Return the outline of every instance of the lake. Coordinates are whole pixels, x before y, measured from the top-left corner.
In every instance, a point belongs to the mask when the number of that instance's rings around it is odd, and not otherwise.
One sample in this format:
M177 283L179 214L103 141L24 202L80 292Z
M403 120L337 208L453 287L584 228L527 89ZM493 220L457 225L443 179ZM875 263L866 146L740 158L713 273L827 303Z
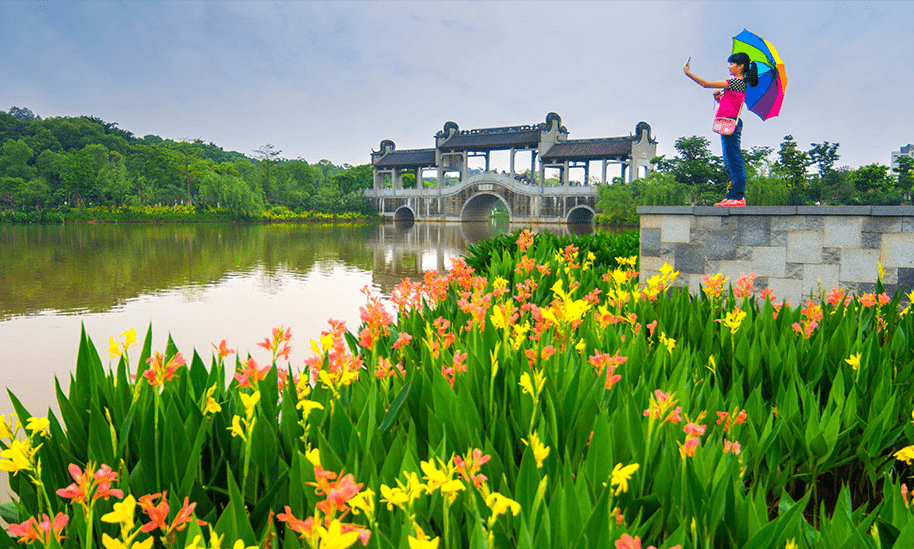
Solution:
M464 253L470 244L517 227L465 224L368 225L316 224L122 224L0 225L0 386L11 390L33 414L44 415L50 407L56 410L53 377L57 376L66 392L75 361L82 326L98 348L103 364L117 366L107 353L109 339L135 328L139 344L151 324L153 350L164 351L169 333L188 360L196 349L208 365L213 346L225 339L231 348L266 363L269 353L255 345L280 325L292 328L291 365L299 370L310 351L309 340L318 337L330 318L344 320L351 331L358 327L360 306L365 305L364 287L386 298L403 277L420 278L425 270L447 270L453 258ZM0 400L0 414L12 413L12 407L5 395ZM550 232L569 232L566 226L549 226ZM135 362L140 350L133 348L131 356Z

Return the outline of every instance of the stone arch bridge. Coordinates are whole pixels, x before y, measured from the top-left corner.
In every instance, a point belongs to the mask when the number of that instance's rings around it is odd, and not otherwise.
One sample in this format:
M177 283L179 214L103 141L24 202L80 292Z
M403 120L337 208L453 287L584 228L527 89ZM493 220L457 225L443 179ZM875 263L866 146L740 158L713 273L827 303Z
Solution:
M511 222L531 222L588 223L594 219L597 187L550 187L525 184L517 178L492 172L486 172L472 176L457 184L443 189L385 189L365 192L381 215L399 221L423 220L458 221L487 221L491 211L499 201L505 205Z
M620 166L623 180L631 181L649 173L653 167L650 161L656 154L656 140L652 139L650 124L638 122L633 134L628 136L590 139L568 139L568 132L557 113L549 113L543 123L518 126L460 130L456 123L449 121L435 136L435 148L397 150L393 140L382 140L379 151L372 152L373 184L365 193L382 216L402 220L485 221L496 204L501 201L507 209L510 221L525 223L588 223L594 218L598 184L607 182L607 170L610 163ZM490 169L490 154L495 151L507 151L509 155L509 172L497 172ZM484 169L473 171L468 164L473 157L484 158ZM529 169L518 170L516 161L518 156L529 155ZM569 173L573 170L583 170L583 177L577 182L570 180ZM591 168L601 168L601 178L591 177ZM547 172L557 174L547 179Z

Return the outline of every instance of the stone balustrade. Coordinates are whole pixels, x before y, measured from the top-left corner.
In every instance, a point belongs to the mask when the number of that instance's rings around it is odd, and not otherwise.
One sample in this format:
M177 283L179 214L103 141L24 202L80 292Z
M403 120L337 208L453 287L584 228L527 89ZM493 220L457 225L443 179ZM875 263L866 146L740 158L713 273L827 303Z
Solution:
M728 208L690 206L684 207L644 206L638 208L640 219L641 284L667 262L680 273L677 282L693 291L699 291L702 275L721 273L734 282L743 274L756 273L755 288L771 288L776 297L797 304L806 297L837 285L854 292L873 292L878 276L878 264L884 268L884 284L888 292L914 289L914 207L886 206L825 207L809 206Z

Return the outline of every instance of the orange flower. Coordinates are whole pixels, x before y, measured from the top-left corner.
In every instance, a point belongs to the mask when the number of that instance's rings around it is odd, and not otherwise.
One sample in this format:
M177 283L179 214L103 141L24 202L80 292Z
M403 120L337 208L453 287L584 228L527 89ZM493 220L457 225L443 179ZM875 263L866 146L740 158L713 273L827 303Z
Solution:
M59 496L71 499L71 503L81 505L86 508L102 497L107 500L111 495L117 498L123 498L123 491L111 488L111 483L117 479L117 474L112 471L110 467L104 464L96 471L91 461L83 471L76 464L70 464L67 468L75 482L65 488L60 489L56 492Z
M42 515L42 520L39 521L32 517L21 523L17 524L13 523L9 524L9 532L14 536L19 538L19 543L31 544L34 541L39 541L42 545L46 546L50 545L51 535L55 538L58 543L64 539L62 532L68 523L69 517L63 513L59 513L52 519L46 514Z
M159 386L172 379L175 375L178 368L186 364L185 360L180 352L177 353L166 362L164 357L156 351L153 356L146 360L151 367L142 373L151 386Z

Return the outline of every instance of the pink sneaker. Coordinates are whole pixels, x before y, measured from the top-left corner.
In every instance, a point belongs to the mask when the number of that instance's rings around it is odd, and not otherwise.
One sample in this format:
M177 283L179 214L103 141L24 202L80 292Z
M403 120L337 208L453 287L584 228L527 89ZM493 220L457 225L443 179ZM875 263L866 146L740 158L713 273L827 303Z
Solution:
M745 207L746 203L744 198L740 199L725 199L713 205L719 207Z

